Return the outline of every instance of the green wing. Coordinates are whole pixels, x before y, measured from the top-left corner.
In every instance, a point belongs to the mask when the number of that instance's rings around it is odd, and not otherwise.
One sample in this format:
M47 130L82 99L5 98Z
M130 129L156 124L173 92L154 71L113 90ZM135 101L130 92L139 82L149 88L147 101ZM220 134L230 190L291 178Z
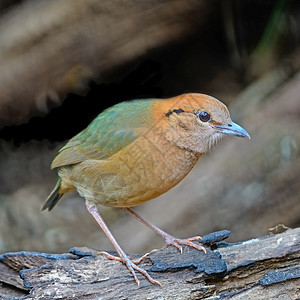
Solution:
M134 141L148 129L151 125L151 115L153 99L147 100L136 100L128 102L123 102L107 109L97 116L89 126L70 140L59 152L53 161L51 167L54 168L78 163L88 159L102 160L116 153Z

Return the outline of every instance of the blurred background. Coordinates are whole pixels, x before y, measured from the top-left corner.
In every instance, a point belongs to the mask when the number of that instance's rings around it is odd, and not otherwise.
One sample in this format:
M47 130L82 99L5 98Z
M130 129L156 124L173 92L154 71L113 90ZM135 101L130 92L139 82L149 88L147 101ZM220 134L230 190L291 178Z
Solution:
M2 0L0 4L0 252L24 250L63 253L73 246L86 246L108 250L114 248L86 210L83 199L75 193L66 194L52 212L41 211L41 206L57 181L56 171L50 171L50 164L58 150L69 139L88 125L90 121L104 109L121 101L142 98L165 98L188 92L208 93L229 105L233 120L243 126L252 136L251 141L228 137L210 153L202 157L194 169L179 185L160 197L136 208L139 213L167 232L183 238L224 229L231 230L230 241L239 241L266 234L279 223L293 228L300 225L300 40L300 1L294 0L212 0L122 1L72 0ZM118 209L100 207L100 211L117 239L126 252L143 252L163 246L163 240L135 220Z

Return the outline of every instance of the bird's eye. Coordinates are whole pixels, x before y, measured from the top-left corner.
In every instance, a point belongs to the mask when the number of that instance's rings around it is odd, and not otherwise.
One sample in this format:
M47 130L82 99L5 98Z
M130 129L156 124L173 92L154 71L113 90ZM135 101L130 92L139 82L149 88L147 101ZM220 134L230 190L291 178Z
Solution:
M203 122L208 122L211 118L210 114L205 111L200 111L198 114L199 119Z

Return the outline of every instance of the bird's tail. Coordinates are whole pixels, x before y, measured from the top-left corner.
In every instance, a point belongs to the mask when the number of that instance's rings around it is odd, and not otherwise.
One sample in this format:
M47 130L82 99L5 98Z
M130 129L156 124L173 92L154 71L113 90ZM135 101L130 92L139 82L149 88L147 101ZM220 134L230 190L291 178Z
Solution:
M63 193L61 194L58 192L61 184L61 178L59 178L54 188L51 192L50 194L47 198L42 208L42 210L44 210L48 208L49 211L53 209L53 208L57 203L59 200L63 195Z

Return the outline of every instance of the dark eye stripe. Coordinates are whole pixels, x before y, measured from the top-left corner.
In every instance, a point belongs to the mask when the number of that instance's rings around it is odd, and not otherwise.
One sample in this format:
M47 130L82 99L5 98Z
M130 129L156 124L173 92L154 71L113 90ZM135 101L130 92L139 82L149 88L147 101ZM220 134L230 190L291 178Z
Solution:
M176 113L177 114L185 112L183 109L179 108L180 109L174 109L170 111L167 113L166 114L167 117L169 117L172 113Z

